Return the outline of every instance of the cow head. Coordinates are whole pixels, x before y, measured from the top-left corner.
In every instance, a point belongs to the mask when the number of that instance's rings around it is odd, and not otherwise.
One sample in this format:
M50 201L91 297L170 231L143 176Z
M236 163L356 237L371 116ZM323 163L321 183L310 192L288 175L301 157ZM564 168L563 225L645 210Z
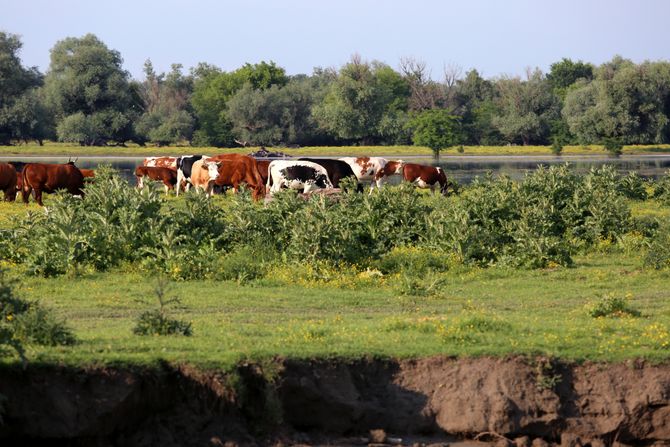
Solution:
M387 174L385 175L401 175L403 171L403 168L406 163L404 160L392 160L394 161L389 161L386 166L387 168L388 166Z
M208 170L209 177L210 181L214 181L218 178L219 174L218 168L219 169L220 162L210 162L206 161L202 163L202 168Z
M315 179L314 184L320 188L331 188L333 187L328 176L320 173L318 173L315 177Z

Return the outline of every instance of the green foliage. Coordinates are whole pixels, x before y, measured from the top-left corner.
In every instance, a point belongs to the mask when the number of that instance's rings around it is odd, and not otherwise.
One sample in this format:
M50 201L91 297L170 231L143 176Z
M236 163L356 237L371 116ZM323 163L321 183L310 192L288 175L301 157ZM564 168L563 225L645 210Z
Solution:
M564 98L568 88L580 79L591 80L593 77L594 68L591 64L580 61L574 62L568 58L563 58L561 61L551 64L550 71L547 75L547 79L554 90L563 98Z
M42 76L35 67L31 68L23 68L18 55L22 45L19 36L0 31L0 144L7 145L14 139L28 140L33 139L41 140L49 136L49 126L50 120L37 88L42 84Z
M551 124L558 117L559 111L559 103L550 86L539 70L528 73L528 78L524 81L518 78L504 78L499 80L496 85L499 95L496 101L499 111L493 118L493 124L507 140L510 144L520 142L524 145L546 141L550 132Z
M171 335L175 335L192 336L192 327L191 323L175 319L169 318L167 314L168 306L180 304L180 300L176 296L168 297L166 295L168 291L168 282L162 277L158 277L154 291L158 304L158 309L146 311L139 316L133 329L134 335L154 335L158 336Z
M335 80L330 85L327 93L322 102L315 105L314 116L320 127L339 139L360 142L369 142L379 140L382 124L386 133L391 126L390 121L399 116L398 112L406 108L406 98L409 94L409 89L404 80L387 65L377 62L368 63L361 60L359 56L354 56L350 62L341 68Z
M61 141L74 142L84 145L101 145L111 140L121 142L134 138L132 124L138 113L138 104L129 83L129 75L122 67L122 58L118 51L108 49L106 45L91 33L80 38L71 37L60 41L52 48L49 72L45 79L45 90L46 100L55 115L58 136Z
M623 149L623 145L618 139L614 138L608 138L604 140L604 146L607 151L611 154L617 156L621 155Z
M456 117L450 115L448 111L440 109L423 111L409 121L409 126L412 130L412 139L415 145L427 146L433 150L435 158L439 158L440 151L448 147L456 145L461 142L460 126Z
M670 227L668 224L664 224L656 231L654 236L651 241L649 248L644 259L644 266L648 268L658 269L656 270L667 269L670 265Z
M29 343L47 346L73 345L78 341L72 331L63 320L56 318L53 313L43 307L36 304L32 304L27 312L21 314L16 318L15 337L25 343Z
M604 296L598 301L587 306L588 315L594 318L605 317L615 317L630 316L637 317L641 315L641 313L630 305L627 298L609 294Z
M631 171L618 181L617 188L622 195L628 198L638 200L646 200L648 197L647 189L646 187L647 183L636 171Z
M670 94L670 62L647 62L637 65L618 56L611 61L600 66L596 71L595 78L591 81L580 81L570 88L565 98L565 104L562 112L570 127L570 131L582 142L609 141L613 151L621 144L650 143L660 143L667 140L670 133L670 120L667 114L667 105Z
M26 361L24 346L28 344L35 344L48 346L71 345L75 343L76 339L73 333L62 320L57 319L51 312L34 302L28 302L16 296L15 291L17 281L9 278L6 269L0 269L0 354L5 354L4 346L9 346L15 350L22 360Z
M561 154L563 150L563 146L558 138L554 138L552 142L551 148L551 152L555 155L559 155Z
M194 144L206 146L230 146L234 145L233 125L228 116L227 109L229 100L248 82L253 89L265 90L273 86L283 86L289 81L283 68L277 67L274 62L263 62L254 65L248 64L233 72L225 73L214 67L202 66L195 69L194 87L191 103L200 127L194 134Z

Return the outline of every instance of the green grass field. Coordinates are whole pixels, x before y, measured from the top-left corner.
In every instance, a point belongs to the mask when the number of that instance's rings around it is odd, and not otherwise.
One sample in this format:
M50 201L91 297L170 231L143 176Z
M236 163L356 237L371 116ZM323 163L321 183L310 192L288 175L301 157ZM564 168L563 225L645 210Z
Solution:
M531 271L520 270L464 268L439 275L440 283L429 296L411 296L398 294L400 277L379 277L343 272L325 281L301 283L289 272L276 271L259 280L243 285L232 282L199 281L172 283L170 294L181 298L181 305L173 309L170 315L192 322L193 337L132 335L135 320L141 312L155 306L154 280L128 270L95 274L78 278L24 278L21 295L41 302L69 322L80 342L73 347L28 347L30 362L75 365L104 364L152 364L160 361L185 362L207 367L228 367L242 359L260 360L278 356L298 358L382 356L397 357L420 357L440 354L462 356L519 354L556 356L565 359L619 360L640 357L658 361L670 358L670 273L641 270L639 258L619 254L599 255L578 258L574 268ZM587 309L607 296L624 297L629 304L642 315L592 318Z
M670 359L670 272L642 268L645 250L604 240L587 255L574 256L574 266L530 270L501 267L484 268L455 264L444 273L430 272L423 279L351 267L314 269L311 265L269 263L260 278L241 282L202 280L171 283L169 296L179 296L181 304L170 310L170 316L192 322L193 336L137 336L131 332L141 312L158 307L153 291L156 280L128 263L109 272L45 278L26 275L21 266L0 262L20 283L18 296L39 302L51 309L71 327L79 341L75 346L48 347L27 345L29 362L83 366L96 364L151 365L161 361L184 362L205 367L227 368L244 359L260 361L274 357L311 358L379 356L398 357L505 355L547 355L569 360L618 361L635 357L661 361ZM0 229L10 227L28 212L45 212L31 201L30 205L0 202ZM633 217L650 216L663 220L670 217L670 208L653 200L629 202ZM640 315L619 314L594 319L592 309L613 299L623 301ZM0 362L11 363L18 361L16 356L0 356ZM215 197L219 206L227 206L227 197ZM411 280L419 280L420 287L412 286ZM172 204L182 198L169 198Z
M212 155L227 153L247 153L257 150L257 147L223 149L219 148L198 148L187 146L163 147L128 145L128 147L85 147L63 143L48 142L43 146L33 144L9 146L0 146L0 156L26 156L30 155L55 156L101 156L105 155L130 156L181 155L196 153L206 153ZM322 147L303 147L294 149L280 148L269 148L295 156L349 156L357 155L382 156L432 156L432 152L428 147L406 146L342 146L332 147L324 146ZM496 155L552 155L550 146L463 146L463 152L459 152L455 147L442 151L441 156ZM623 153L627 155L670 153L670 145L636 145L632 146L624 146ZM601 145L581 145L579 146L565 146L562 152L566 155L603 155L608 153Z

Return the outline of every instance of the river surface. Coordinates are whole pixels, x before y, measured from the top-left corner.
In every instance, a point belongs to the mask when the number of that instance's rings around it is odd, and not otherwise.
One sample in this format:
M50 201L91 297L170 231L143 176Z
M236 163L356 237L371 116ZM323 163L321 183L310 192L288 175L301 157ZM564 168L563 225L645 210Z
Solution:
M670 155L642 155L613 157L604 155L560 156L443 156L437 164L432 158L411 156L402 159L418 163L438 165L446 171L448 177L462 184L470 183L476 176L482 176L490 171L493 175L505 174L515 179L520 179L528 172L536 169L542 165L547 166L566 163L578 173L584 173L593 167L599 167L605 165L611 165L622 174L634 171L647 178L658 178L670 169ZM76 162L78 167L95 169L102 164L108 164L119 170L122 176L130 182L134 184L133 172L136 166L141 165L144 157L114 156L99 156L95 157L79 157ZM1 156L0 161L17 161L51 163L66 163L69 157L55 156L23 157L17 156Z

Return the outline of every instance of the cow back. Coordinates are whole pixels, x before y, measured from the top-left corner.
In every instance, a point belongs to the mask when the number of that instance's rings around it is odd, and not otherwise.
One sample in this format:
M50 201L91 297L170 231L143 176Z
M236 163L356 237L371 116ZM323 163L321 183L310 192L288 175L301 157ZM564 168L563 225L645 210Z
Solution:
M52 164L30 163L25 165L22 173L23 187L27 187L42 190L46 192L52 192L61 189L67 189L70 193L77 194L81 194L84 183L84 178L81 172L73 163L61 164Z
M349 177L353 177L356 181L357 177L353 171L349 163L342 160L332 159L323 159L303 157L297 160L306 161L317 164L325 168L332 183L335 188L339 187L340 180Z

